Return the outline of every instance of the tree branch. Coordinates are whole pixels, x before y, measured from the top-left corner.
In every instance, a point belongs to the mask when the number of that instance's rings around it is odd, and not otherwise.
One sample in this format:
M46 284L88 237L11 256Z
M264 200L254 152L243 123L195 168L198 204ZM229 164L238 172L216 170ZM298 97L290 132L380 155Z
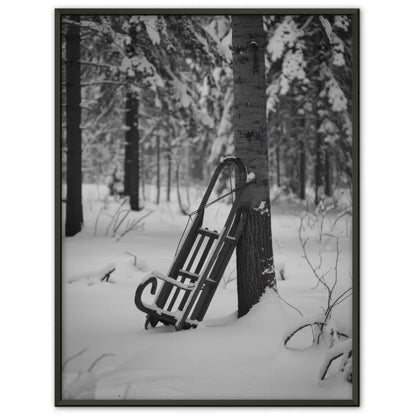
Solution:
M125 82L114 81L108 80L104 80L100 81L93 81L86 83L81 83L80 85L81 87L85 87L89 86L106 84L111 85L121 85L125 86L129 85Z

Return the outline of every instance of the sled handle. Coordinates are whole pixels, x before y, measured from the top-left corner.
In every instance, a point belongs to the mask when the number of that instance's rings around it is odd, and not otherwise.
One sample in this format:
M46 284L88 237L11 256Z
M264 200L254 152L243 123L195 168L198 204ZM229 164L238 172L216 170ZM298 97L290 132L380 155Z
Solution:
M240 159L234 156L227 156L221 160L216 169L210 181L206 191L199 206L198 211L203 213L203 208L207 203L210 196L214 188L216 182L222 170L227 166L231 165L235 165L240 175L242 183L246 183L247 177L247 173L246 169L244 165Z
M150 276L148 279L139 284L139 285L136 290L135 295L135 304L138 309L146 313L150 313L151 314L155 312L148 306L142 302L141 298L144 290L149 284L151 285L151 289L150 290L152 295L156 294L157 285L157 281L156 277Z
M135 303L137 308L142 311L149 314L154 314L156 311L149 306L143 303L141 298L144 290L150 283L151 287L151 294L156 296L157 282L157 278L171 285L179 288L186 291L190 291L194 289L194 284L185 284L178 281L170 277L154 271L149 273L139 285L136 290L135 297Z

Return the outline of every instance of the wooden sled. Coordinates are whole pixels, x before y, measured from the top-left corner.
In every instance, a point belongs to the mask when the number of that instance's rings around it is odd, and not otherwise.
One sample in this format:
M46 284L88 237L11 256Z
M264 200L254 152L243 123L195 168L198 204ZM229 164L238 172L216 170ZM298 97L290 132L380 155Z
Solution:
M159 321L167 325L174 325L177 330L195 328L203 319L243 230L246 222L246 215L242 209L238 209L239 201L245 185L235 189L235 198L224 226L221 232L213 231L203 227L204 211L219 175L225 167L233 165L242 185L247 183L247 174L244 165L238 158L229 156L221 160L214 173L197 211L194 220L175 257L167 275L154 271L146 275L136 291L135 298L135 303L138 309L147 313L145 328L149 326L155 327ZM147 304L142 301L143 290L150 284L150 293L155 296L152 304ZM158 289L158 279L162 283Z

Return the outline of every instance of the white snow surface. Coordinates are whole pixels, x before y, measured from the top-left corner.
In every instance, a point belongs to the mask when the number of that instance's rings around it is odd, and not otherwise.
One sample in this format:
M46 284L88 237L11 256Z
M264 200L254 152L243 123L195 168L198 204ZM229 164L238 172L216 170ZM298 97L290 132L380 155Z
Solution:
M94 224L101 203L94 198L94 191L102 195L106 191L93 185L83 189L90 200L84 202L85 227L80 234L63 240L63 360L86 348L85 352L68 363L63 374L64 394L71 398L92 399L350 399L352 394L351 384L336 376L336 370L330 369L323 382L319 383L319 372L328 350L327 345L320 345L304 350L289 350L283 346L284 334L302 321L296 311L279 299L274 291L266 292L260 302L244 317L237 319L237 303L236 280L219 286L204 321L195 329L177 332L173 327L160 326L146 331L144 327L145 315L134 306L134 295L137 286L150 269L166 274L187 219L179 214L176 201L153 206L148 201L146 208L154 209L154 213L146 219L144 229L131 232L120 240L104 236L105 220L99 223L97 236L94 236ZM317 314L325 303L325 291L320 287L313 289L316 282L304 260L297 237L298 218L293 215L293 206L287 211L273 206L271 211L275 262L285 263L285 281L279 281L279 295L288 302L300 309L305 316ZM350 284L351 254L351 240L347 237L339 239L342 250L338 271L339 291ZM322 249L324 271L332 265L335 258L334 245L330 242L314 242L310 239L311 258L317 260L316 249ZM229 208L225 203L216 203L206 213L210 229L221 229ZM335 319L351 324L351 300L347 299L334 312ZM109 266L116 267L108 282L100 282L101 275ZM202 190L191 189L191 201L199 202ZM88 373L88 367L103 354L114 354L103 359ZM230 264L223 276L233 273L234 264ZM345 230L345 223L338 221L339 231ZM151 303L153 298L149 291L145 300ZM136 255L136 267L132 266L134 258L126 252Z
M247 183L253 181L254 181L254 180L256 177L254 172L249 172L251 173L248 173L246 180Z

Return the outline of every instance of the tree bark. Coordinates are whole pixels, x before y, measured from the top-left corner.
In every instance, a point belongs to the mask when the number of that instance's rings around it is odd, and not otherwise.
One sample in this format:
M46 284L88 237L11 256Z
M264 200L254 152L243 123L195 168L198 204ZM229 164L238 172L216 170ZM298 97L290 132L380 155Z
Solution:
M82 135L80 126L81 124L81 84L80 80L81 76L80 63L80 27L77 25L69 25L67 30L66 39L66 112L67 118L66 124L67 148L67 193L65 235L72 236L80 232L83 224L82 201ZM71 16L72 21L79 21L79 16Z
M277 185L280 189L281 184L281 180L280 163L280 144L279 142L276 146L275 152L276 164L276 171L277 181Z
M177 166L176 169L176 181L177 199L180 210L183 215L188 215L188 212L183 205L180 189L180 175L179 166Z
M131 210L136 211L140 211L140 205L139 186L140 182L139 159L139 104L137 94L128 89L126 104L126 125L127 129L126 134L125 172L124 185L125 183L125 194L129 196L130 206ZM131 42L125 45L125 52L128 57L132 58L137 55L135 46L137 41L137 23L130 19L128 31ZM133 78L137 78L137 73L135 73Z
M323 188L324 184L324 160L323 143L322 134L318 132L318 122L317 124L316 130L315 149L315 205L318 205L322 197L324 190Z
M131 157L130 174L129 172L130 180L129 190L130 200L130 206L133 211L140 211L139 198L139 138L138 121L139 123L138 114L138 99L136 95L132 93L131 100L131 110L132 114L131 121L132 123L130 127L131 133Z
M170 141L170 137L168 137L168 141L167 160L167 191L166 198L167 202L170 202L171 184L171 179L172 163L171 148Z
M306 119L302 118L300 124L300 128L298 132L299 156L299 196L301 200L305 200L306 194L306 163L305 140L305 120Z
M156 185L157 191L156 204L160 204L160 137L161 136L157 135L156 140Z
M309 93L312 106L312 113L315 119L314 127L315 141L315 147L314 151L315 161L314 171L315 189L315 205L319 204L323 197L325 192L324 186L325 182L325 175L324 166L325 162L323 134L319 130L322 121L319 110L323 110L320 95L324 85L325 76L322 70L321 63L325 62L329 45L326 37L326 33L320 20L319 16L314 16L313 20L311 24L313 28L310 32L308 45L306 52L308 58L309 64L307 68L307 72L309 79L313 80L311 86Z
M145 182L145 176L144 157L144 152L143 145L139 143L139 178L141 186L142 191L142 195L143 201L146 201Z
M256 177L256 183L247 187L242 197L241 206L247 213L247 221L246 226L237 246L237 278L238 300L238 315L243 316L256 304L267 288L275 286L275 275L273 257L270 212L268 148L266 121L265 65L264 57L265 37L263 29L263 20L261 15L233 15L232 21L233 68L234 74L234 131L236 156L241 159L249 172L253 172Z
M125 136L125 143L124 166L124 196L130 196L130 179L132 156L132 142L131 138L132 128L133 121L132 120L133 115L131 107L132 105L132 97L130 92L127 92L126 97L126 104L125 123L126 127Z
M276 173L277 185L280 189L281 183L281 172L280 153L280 149L281 143L284 141L282 140L283 134L283 130L282 121L280 117L280 122L278 128L278 132L279 136L277 139L276 147L275 151L276 167Z
M204 177L203 172L204 161L206 160L206 155L209 151L209 149L206 149L204 143L206 139L201 137L200 143L197 145L191 145L191 144L198 134L197 125L194 118L190 117L189 126L188 130L189 138L193 140L188 145L187 149L188 165L188 178L192 178L194 182L195 181L202 181Z
M319 99L319 94L321 90L321 80L318 78L314 83L311 91L312 95L312 103L313 113L315 117L314 131L315 135L315 164L314 168L315 190L315 206L317 206L322 198L324 193L324 184L325 180L324 173L324 143L323 139L322 134L319 130L321 122L321 119L319 115L319 109L318 105Z
M331 196L332 192L331 185L331 166L329 150L327 147L324 152L325 156L325 195L327 196Z

